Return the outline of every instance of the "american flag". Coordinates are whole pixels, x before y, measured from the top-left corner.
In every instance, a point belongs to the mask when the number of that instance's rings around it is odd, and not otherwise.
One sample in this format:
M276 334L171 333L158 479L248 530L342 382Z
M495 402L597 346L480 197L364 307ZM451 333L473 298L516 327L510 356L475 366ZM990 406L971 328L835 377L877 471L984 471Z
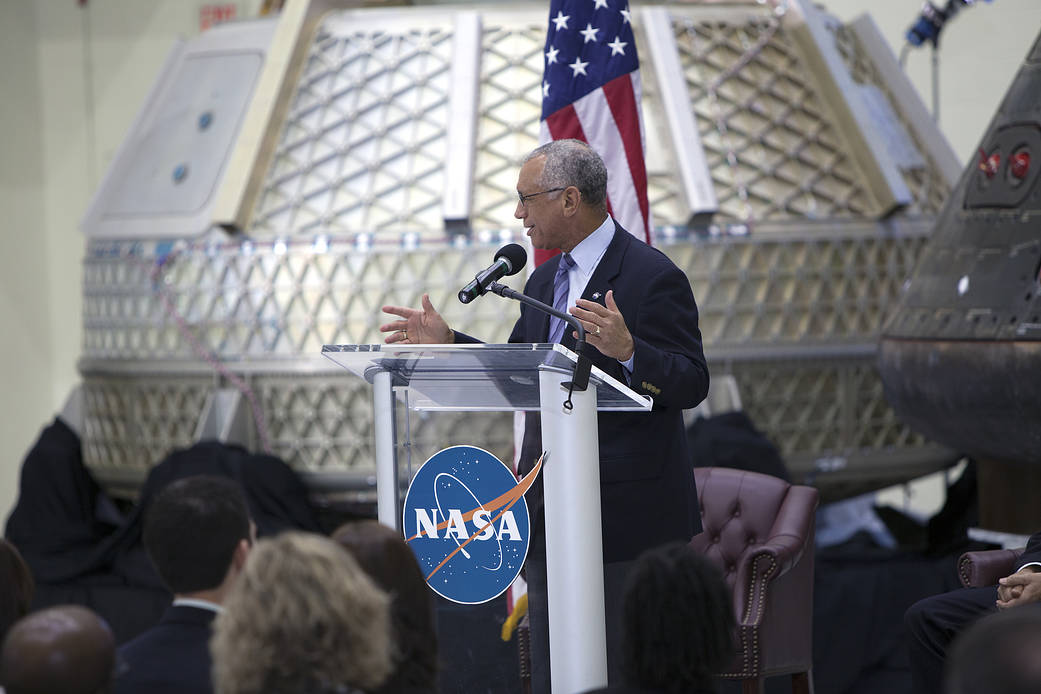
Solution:
M587 141L603 158L608 170L608 204L612 216L633 235L650 244L651 221L647 191L647 175L644 161L643 128L640 116L641 82L631 14L626 0L552 0L545 49L540 142L571 138Z

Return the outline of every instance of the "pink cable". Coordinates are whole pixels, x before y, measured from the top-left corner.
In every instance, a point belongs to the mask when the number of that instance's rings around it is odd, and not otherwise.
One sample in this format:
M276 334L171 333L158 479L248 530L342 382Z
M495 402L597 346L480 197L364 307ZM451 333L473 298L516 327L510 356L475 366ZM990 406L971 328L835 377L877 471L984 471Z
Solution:
M262 416L262 412L255 394L248 384L224 365L213 351L209 349L202 343L191 329L186 320L177 310L169 294L160 281L162 270L174 257L177 251L172 251L155 262L150 273L155 294L164 302L167 314L173 318L181 335L187 340L195 354L210 365L215 371L229 381L249 402L262 451L271 455L271 450L267 428Z

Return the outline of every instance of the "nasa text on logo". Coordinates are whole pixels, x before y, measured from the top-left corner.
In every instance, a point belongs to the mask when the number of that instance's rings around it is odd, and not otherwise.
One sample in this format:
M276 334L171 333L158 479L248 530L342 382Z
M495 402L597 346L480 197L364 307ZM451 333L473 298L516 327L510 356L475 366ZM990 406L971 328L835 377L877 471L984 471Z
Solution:
M528 510L523 495L538 474L540 465L518 483L510 469L492 454L477 447L461 445L447 448L431 456L417 472L410 485L405 500L403 514L403 532L418 561L431 588L444 597L457 603L476 604L493 599L505 591L519 574L529 546L530 524Z

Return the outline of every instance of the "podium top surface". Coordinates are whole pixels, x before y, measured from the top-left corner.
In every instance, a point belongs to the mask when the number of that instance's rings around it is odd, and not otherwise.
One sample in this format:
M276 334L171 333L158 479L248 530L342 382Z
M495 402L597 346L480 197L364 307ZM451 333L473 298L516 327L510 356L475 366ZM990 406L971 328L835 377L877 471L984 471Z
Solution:
M327 345L322 348L323 355L355 374L372 383L375 373L382 371L390 373L399 398L413 410L485 411L540 410L539 371L547 369L570 374L578 355L560 344L522 343L518 344L374 345ZM630 411L651 410L652 399L638 394L594 365L589 384L597 390L597 409L604 411Z

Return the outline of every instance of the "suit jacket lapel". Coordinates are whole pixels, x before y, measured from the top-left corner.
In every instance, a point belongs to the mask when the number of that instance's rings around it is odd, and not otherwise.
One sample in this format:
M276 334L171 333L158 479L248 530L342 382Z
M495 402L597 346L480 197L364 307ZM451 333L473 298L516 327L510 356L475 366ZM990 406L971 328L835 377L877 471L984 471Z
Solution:
M633 237L616 223L613 238L593 274L589 279L583 291L581 298L602 304L606 301L605 296L607 291L613 288L613 280L620 274L622 259L627 248Z
M614 235L605 252L592 275L587 282L580 298L605 305L606 300L605 296L607 291L613 288L613 280L620 274L622 258L629 244L633 237L616 223ZM562 343L570 349L575 349L575 340L569 328L565 333ZM590 354L599 354L587 345Z

